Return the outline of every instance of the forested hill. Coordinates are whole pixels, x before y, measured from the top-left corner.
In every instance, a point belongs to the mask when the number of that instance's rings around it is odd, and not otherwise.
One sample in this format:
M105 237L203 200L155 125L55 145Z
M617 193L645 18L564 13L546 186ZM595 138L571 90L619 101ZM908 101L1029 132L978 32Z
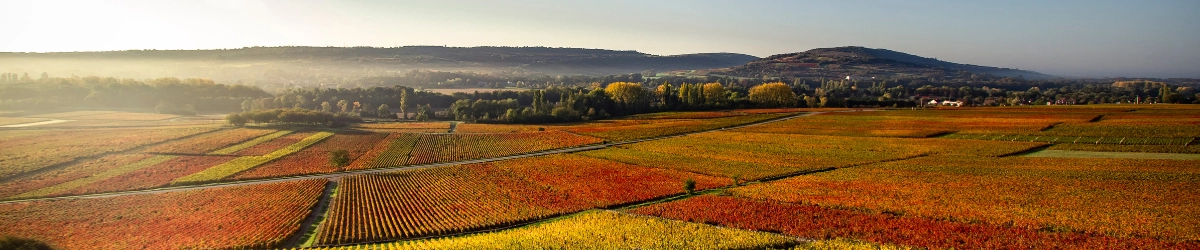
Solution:
M776 55L752 61L744 65L725 69L713 70L714 73L748 77L798 77L813 78L817 77L842 78L849 76L869 78L873 77L880 78L907 77L930 78L956 77L974 74L982 75L986 74L999 77L1022 77L1028 79L1045 79L1055 77L1033 71L956 63L899 52L893 50L848 46L849 47L820 48L802 52Z
M390 48L364 47L253 47L237 49L202 50L146 50L86 52L38 53L0 53L0 61L27 60L37 59L70 61L68 65L78 65L82 62L93 61L164 61L201 63L209 65L252 63L290 63L311 63L325 67L331 66L376 68L380 70L398 69L468 69L529 72L547 74L581 74L600 75L633 73L648 70L660 71L730 67L744 64L759 58L749 55L730 53L714 53L659 56L633 51L573 48L528 47L469 47L407 46Z

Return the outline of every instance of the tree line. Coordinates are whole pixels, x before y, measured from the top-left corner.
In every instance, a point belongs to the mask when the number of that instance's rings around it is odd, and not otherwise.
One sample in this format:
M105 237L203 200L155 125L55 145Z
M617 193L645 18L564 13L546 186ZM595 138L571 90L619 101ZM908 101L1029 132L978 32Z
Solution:
M220 111L237 110L237 104L245 100L273 96L259 88L250 86L218 84L209 79L195 79L163 78L140 80L109 77L52 77L45 73L35 78L26 74L0 73L0 108L7 109L36 110L51 110L65 108L85 107L89 108L148 109L152 108L165 113L193 114L197 111Z

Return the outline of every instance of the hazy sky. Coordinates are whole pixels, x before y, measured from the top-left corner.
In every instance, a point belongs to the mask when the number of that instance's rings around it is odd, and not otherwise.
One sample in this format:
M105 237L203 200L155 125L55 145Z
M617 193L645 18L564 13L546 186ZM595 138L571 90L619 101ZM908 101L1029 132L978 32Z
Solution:
M401 46L405 45L577 47L630 50L662 55L709 52L732 52L763 56L818 48L854 45L888 49L955 62L1024 69L1065 76L1200 77L1200 0L1159 1L1047 0L1024 1L800 1L599 0L589 1L308 1L168 0L122 1L0 0L0 52L86 51L140 49L199 49L291 45L324 46Z

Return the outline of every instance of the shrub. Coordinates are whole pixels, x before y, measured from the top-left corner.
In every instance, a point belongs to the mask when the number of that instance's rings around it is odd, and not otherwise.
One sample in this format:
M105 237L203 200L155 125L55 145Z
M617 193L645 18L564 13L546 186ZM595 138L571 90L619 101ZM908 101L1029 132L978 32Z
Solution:
M330 156L329 160L330 164L336 167L340 168L349 165L350 161L350 156L348 151L343 149L344 150L338 150L330 152Z
M50 250L55 249L47 244L43 242L36 240L32 239L22 238L11 236L4 236L0 238L0 249L7 250Z

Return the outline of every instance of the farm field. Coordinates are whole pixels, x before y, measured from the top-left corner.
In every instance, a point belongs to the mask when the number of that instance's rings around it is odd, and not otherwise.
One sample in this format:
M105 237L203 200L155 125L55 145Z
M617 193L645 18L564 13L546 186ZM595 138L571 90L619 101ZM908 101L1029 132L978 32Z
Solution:
M234 128L236 129L226 129L183 140L174 141L155 146L144 151L151 153L170 154L205 154L215 150L250 140L260 136L263 136L278 132L277 130L270 129Z
M950 133L979 134L1028 134L1046 129L1060 123L1077 122L1086 122L1102 114L1091 110L1087 112L1049 112L1045 113L1013 112L990 110L966 109L962 110L921 110L915 111L905 110L881 112L868 111L862 112L832 112L760 126L740 129L737 131L767 133L798 134L843 136L912 137L928 137Z
M688 179L696 180L698 190L729 184L725 179L675 171L647 168L568 154L518 159L497 162L398 172L385 175L366 175L351 177L343 180L329 213L329 217L321 226L315 245L392 240L437 235L496 227L599 207L604 207L682 193L681 185Z
M573 127L564 130L579 134L602 138L612 141L626 141L687 133L724 128L774 119L794 115L793 113L774 113L770 114L757 114L705 119L684 119L680 120L664 119L638 120L620 121L609 124L602 123L594 125Z
M405 122L401 123L369 123L359 124L357 127L362 129L383 132L396 132L419 133L444 133L448 132L451 126L449 122Z
M878 249L870 245L885 242L892 246L935 249L1008 249L1024 248L1045 249L1192 249L1200 246L1196 243L1174 242L1145 238L1119 238L1103 235L1042 230L974 223L967 223L911 216L895 212L862 211L855 209L843 209L799 203L790 203L733 196L703 195L678 201L647 206L633 209L632 213L648 215L677 220L749 230L775 232L818 240L812 245L820 245L824 242L848 238L869 242L866 246L849 246L832 244L829 248L821 247L815 249Z
M876 138L856 138L784 134L780 135L769 135L758 133L724 132L713 132L619 146L578 153L583 155L639 165L665 168L745 180L755 180L802 172L845 167L933 154L948 155L997 156L1023 151L1045 145L1040 143L984 142L970 142L936 139ZM933 145L914 148L910 145Z
M1058 150L1048 149L1025 155L1027 157L1039 157L1062 158L1115 158L1138 159L1162 159L1185 160L1200 160L1200 154L1185 154L1163 153L1122 152L1106 152L1084 151Z
M912 110L808 109L748 109L642 114L615 119L556 124L493 124L437 122L369 123L337 128L285 124L243 127L225 125L181 126L129 124L189 121L197 117L139 120L138 114L119 112L73 112L50 115L73 122L0 130L0 208L0 234L28 238L66 249L207 249L211 248L404 249L618 248L761 249L1200 249L1200 165L1199 109L1188 106L1089 105L1068 107L977 108ZM724 128L779 118L787 119L728 130ZM559 148L563 153L529 155ZM345 149L337 165L332 156ZM134 127L106 127L121 122Z
M104 198L0 204L0 234L40 239L54 246L69 249L131 249L240 248L277 247L299 227L301 220L308 215L324 189L326 181L322 179L236 187L184 191L155 194L144 194Z
M461 123L456 125L455 133L510 133L560 130L578 134L601 138L611 141L626 141L716 129L735 126L784 117L797 114L791 110L780 110L780 112L767 112L763 114L756 114L748 112L734 111L688 112L667 112L638 115L611 120L604 120L580 123L524 125L518 124L487 124Z
M933 156L856 167L796 177L758 185L750 185L729 190L735 195L749 198L818 205L824 207L849 207L926 218L966 221L1019 228L1103 234L1121 238L1145 237L1179 241L1192 241L1200 238L1198 207L1190 205L1200 194L1200 168L1196 161L1133 159L1079 159L1018 157L992 158Z
M534 249L552 246L575 249L746 249L780 248L798 245L798 239L774 234L725 228L695 223L691 223L644 216L631 215L607 210L598 210L585 212L553 221L516 229L459 237L389 243L370 246L387 249ZM354 246L339 249L356 249Z
M488 134L423 134L413 145L406 165L415 165L442 162L448 162L484 158L488 158L568 147L588 145L602 142L601 139L558 131L543 132Z
M340 170L336 167L328 164L329 153L338 150L346 150L355 164L373 159L374 155L368 155L378 143L385 142L392 135L403 135L399 133L389 134L362 132L339 132L326 139L302 150L226 178L226 180L243 180L320 173L330 173ZM348 167L344 169L354 169Z
M11 178L16 175L42 169L60 164L65 164L77 159L95 156L107 153L124 151L148 145L156 144L188 136L204 134L215 129L207 127L200 128L152 129L103 129L99 130L29 131L16 131L13 136L0 137L0 167L0 180Z

